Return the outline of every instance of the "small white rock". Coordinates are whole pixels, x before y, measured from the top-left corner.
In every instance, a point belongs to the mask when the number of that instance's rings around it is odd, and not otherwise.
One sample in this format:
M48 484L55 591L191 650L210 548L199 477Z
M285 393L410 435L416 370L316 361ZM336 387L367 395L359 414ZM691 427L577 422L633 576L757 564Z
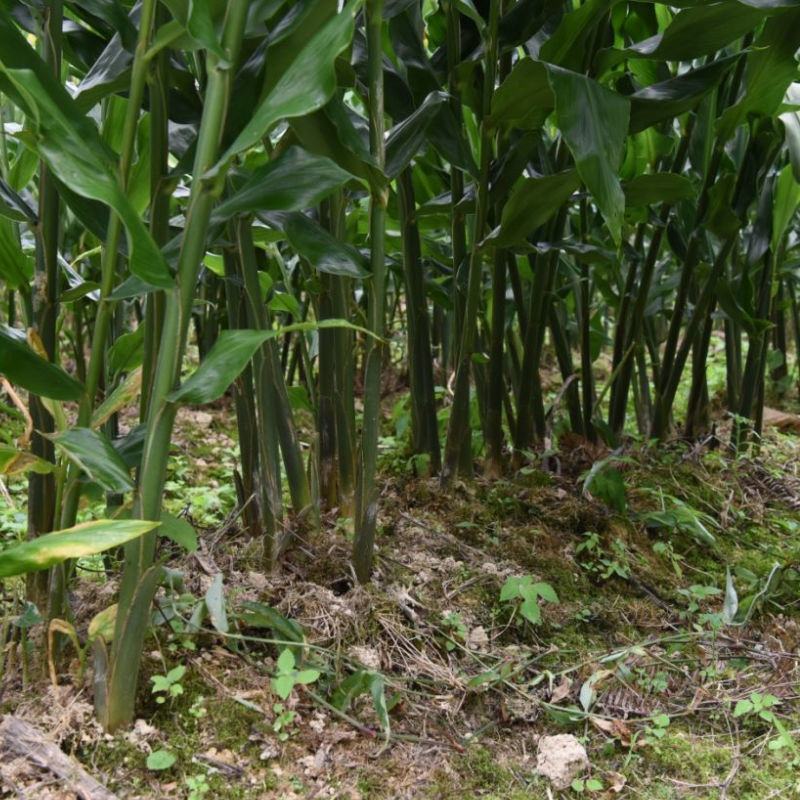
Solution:
M541 737L539 741L536 770L540 774L548 778L555 789L565 789L569 787L573 780L589 768L590 764L585 748L576 737L570 734L562 734Z
M477 626L471 630L467 638L466 643L469 649L476 650L485 650L490 642L486 631L483 626Z

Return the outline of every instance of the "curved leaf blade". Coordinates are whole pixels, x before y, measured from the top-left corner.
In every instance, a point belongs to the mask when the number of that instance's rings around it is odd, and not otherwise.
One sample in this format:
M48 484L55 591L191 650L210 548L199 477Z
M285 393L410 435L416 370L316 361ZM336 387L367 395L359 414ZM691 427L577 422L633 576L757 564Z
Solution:
M78 400L83 392L83 386L58 366L44 359L28 345L23 332L0 324L0 371L13 383L36 395L56 400L67 401Z
M103 519L77 525L71 528L47 534L12 546L0 552L0 578L6 578L48 568L65 560L96 554L123 544L144 535L158 526L158 522L135 520L109 520Z

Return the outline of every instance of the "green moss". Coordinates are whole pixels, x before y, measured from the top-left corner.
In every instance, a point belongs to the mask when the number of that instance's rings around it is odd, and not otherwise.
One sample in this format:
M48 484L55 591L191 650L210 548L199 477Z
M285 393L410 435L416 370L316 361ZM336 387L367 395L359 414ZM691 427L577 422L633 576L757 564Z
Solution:
M469 800L480 798L488 800L526 800L539 794L533 793L524 782L508 769L499 764L496 755L486 748L475 745L451 761L447 772L441 771L436 774L433 784L421 797L439 800ZM457 781L452 780L455 774Z

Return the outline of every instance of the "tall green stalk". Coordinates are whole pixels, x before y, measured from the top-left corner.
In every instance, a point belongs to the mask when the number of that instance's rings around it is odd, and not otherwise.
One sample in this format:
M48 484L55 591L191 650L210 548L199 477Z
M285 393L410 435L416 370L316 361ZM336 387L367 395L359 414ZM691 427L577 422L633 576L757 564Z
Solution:
M377 496L375 480L377 465L377 450L380 422L380 388L383 347L381 343L384 329L386 272L384 243L388 186L372 186L369 213L370 257L371 277L368 300L368 330L379 339L369 337L366 341L363 425L356 499L356 513L353 558L356 575L360 582L367 582L371 576L375 534L377 522ZM383 171L385 164L384 84L382 58L382 26L383 0L367 0L365 11L366 17L368 73L368 94L370 153L378 168Z
M470 254L467 297L457 359L456 375L453 402L449 421L441 476L443 484L448 484L465 467L461 460L462 448L467 447L470 437L469 413L470 373L476 333L482 280L483 253L480 246L487 222L489 199L489 173L492 151L492 144L489 117L497 72L498 42L497 34L500 0L491 0L488 26L486 32L482 113L480 140L480 170L476 198L476 207L472 246Z
M58 255L60 223L60 208L59 197L53 177L47 165L42 160L39 165L38 228L36 232L36 246L35 287L33 297L33 316L27 323L36 330L49 360L57 362L57 336L56 329L59 306L59 278ZM39 474L31 472L28 486L28 536L32 538L52 530L55 522L56 506L56 482L53 474ZM44 10L43 49L42 57L56 79L60 81L62 45L63 2L55 0ZM54 420L38 396L30 395L30 412L34 427L31 448L34 455L51 463L55 460L53 444L45 435L54 431ZM47 572L28 576L28 597L42 609L47 601Z
M232 0L227 9L222 36L223 59L209 51L206 56L208 80L193 169L194 176L178 262L177 286L169 292L148 417L135 513L140 519L159 519L172 431L177 408L166 398L178 382L187 340L195 287L205 250L206 231L215 199L214 186L203 177L216 162L229 100L234 68L237 62L249 6L248 0ZM156 585L150 569L155 553L155 534L148 534L126 548L113 647L107 675L107 693L99 698L102 722L107 729L113 730L132 722L139 667L145 632L140 616L147 615Z
M122 221L118 215L110 214L105 244L102 251L100 297L98 302L84 392L79 407L77 425L86 428L90 423L97 392L103 381L107 345L116 304L110 297L117 277L117 263L120 240L124 229ZM118 180L123 191L127 188L134 157L137 131L149 66L146 52L151 35L157 5L156 0L142 0L138 35L131 74L130 87L123 128L118 167ZM71 464L68 474L61 512L61 527L66 528L74 525L77 514L80 491L80 468Z
M406 168L397 179L399 215L403 245L403 257L408 311L407 334L412 412L412 445L415 453L424 453L429 455L431 472L438 472L441 464L433 373L433 362L430 344L430 323L425 292L424 269L422 262L420 236L416 218L416 204L411 172L411 168Z

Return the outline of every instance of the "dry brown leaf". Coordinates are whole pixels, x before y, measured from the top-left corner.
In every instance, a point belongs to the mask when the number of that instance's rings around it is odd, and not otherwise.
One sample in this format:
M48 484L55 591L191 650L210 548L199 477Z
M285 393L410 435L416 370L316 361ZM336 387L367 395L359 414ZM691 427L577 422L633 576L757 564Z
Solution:
M555 704L565 699L569 696L572 685L572 681L568 677L564 676L562 680L553 691L550 700L551 703Z

